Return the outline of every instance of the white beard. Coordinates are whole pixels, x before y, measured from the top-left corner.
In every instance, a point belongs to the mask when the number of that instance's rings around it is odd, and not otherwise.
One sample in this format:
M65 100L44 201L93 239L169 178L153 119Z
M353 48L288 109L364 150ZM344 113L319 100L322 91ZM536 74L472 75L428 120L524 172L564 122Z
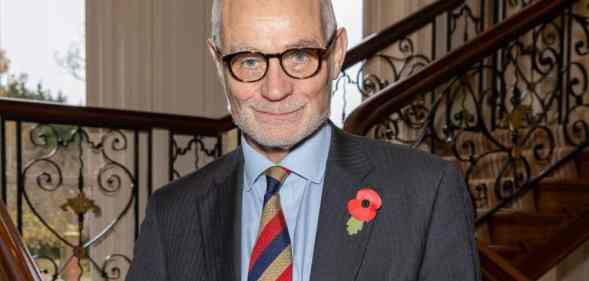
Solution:
M314 114L307 119L304 124L302 124L301 128L287 137L278 137L274 135L268 130L261 128L260 123L255 120L253 109L242 111L241 112L238 117L233 114L233 119L235 123L242 131L245 134L255 142L263 146L270 148L277 148L288 149L294 146L306 138L314 133L317 129L323 125L330 115L329 109L322 113Z

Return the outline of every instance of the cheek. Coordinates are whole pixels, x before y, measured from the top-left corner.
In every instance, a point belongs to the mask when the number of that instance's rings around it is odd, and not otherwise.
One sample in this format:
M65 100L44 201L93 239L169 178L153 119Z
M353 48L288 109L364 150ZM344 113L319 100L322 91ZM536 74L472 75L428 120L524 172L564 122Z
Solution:
M298 92L304 93L306 99L309 101L312 108L323 111L329 106L329 95L327 86L328 78L327 71L324 70L319 73L316 76L309 79L300 81L299 86Z
M233 106L238 106L248 101L256 96L259 91L257 83L243 83L236 81L231 81L231 79L228 79L227 86L227 93L231 102L233 103Z

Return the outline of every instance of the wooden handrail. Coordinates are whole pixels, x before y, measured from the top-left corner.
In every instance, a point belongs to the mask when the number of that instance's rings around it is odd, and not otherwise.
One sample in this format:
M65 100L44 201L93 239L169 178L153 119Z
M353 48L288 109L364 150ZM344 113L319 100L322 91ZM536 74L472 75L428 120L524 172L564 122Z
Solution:
M0 280L21 281L43 281L33 259L24 245L2 201L0 201Z
M89 107L77 107L44 102L35 102L4 98L0 98L0 117L9 120L15 120L53 124L63 124L105 128L137 130L149 130L155 128L166 129L178 134L197 134L207 136L217 136L224 132L231 130L234 126L230 115L218 119L159 113Z
M434 20L437 16L456 8L463 4L465 0L440 0L428 5L405 18L379 32L374 33L364 38L362 42L347 51L345 59L342 68L343 71L357 63L373 56L378 52L388 47L392 44L414 33Z
M397 83L389 85L363 102L348 116L344 123L344 130L354 134L365 135L371 126L386 119L391 113L399 110L408 104L420 94L432 91L442 83L450 79L457 74L464 71L473 64L490 55L507 42L513 41L526 31L539 24L555 17L562 9L577 0L546 0L542 1L535 1L525 8L474 39L425 67L420 71Z
M481 268L486 269L483 273L487 279L493 280L508 281L531 281L533 280L527 277L513 266L513 265L487 246L480 243L478 243L478 248L481 266Z

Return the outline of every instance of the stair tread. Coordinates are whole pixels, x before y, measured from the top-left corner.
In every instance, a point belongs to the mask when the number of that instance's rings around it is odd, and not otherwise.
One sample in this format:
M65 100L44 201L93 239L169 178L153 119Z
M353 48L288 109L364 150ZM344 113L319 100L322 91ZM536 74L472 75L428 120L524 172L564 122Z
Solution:
M536 208L540 211L544 212L563 213L571 215L581 213L589 209L589 182L577 181L565 181L560 183L541 183L537 188L535 195Z
M576 248L589 239L589 209L569 223L544 244L525 255L518 258L515 262L516 266L524 273L534 279L540 278L544 273L564 259L567 256Z
M538 184L538 187L544 190L572 191L577 192L589 192L589 180L578 179L576 180L559 180L543 181Z
M520 245L514 244L507 244L487 243L482 243L486 246L498 252L507 252L520 253L524 253L525 249Z
M531 224L545 223L558 224L562 223L564 220L568 218L566 214L555 213L529 212L521 211L513 211L499 212L494 215L491 219L495 223L499 222L504 223L506 222L526 225Z

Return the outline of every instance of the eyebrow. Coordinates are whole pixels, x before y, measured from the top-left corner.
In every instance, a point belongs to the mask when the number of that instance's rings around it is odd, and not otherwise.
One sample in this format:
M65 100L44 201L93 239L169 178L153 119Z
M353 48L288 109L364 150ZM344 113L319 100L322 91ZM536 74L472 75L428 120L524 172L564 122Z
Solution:
M296 48L320 48L322 47L320 43L319 44L316 40L310 39L301 39L301 40L288 44L284 47L284 51L285 50ZM260 51L257 48L249 46L233 46L229 48L229 50L228 54L231 54L239 52L248 51Z
M286 45L286 49L297 48L312 47L319 48L322 46L316 40L308 39L302 39L298 41L297 42Z

